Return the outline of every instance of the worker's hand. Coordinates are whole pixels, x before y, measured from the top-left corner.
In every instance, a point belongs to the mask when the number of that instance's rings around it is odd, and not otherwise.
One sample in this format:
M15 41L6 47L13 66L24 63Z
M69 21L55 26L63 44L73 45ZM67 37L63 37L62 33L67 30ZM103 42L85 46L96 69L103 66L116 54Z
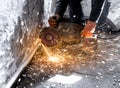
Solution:
M60 20L60 16L58 14L54 14L56 15L49 17L48 21L50 26L56 28L58 25L58 21Z
M97 43L97 36L93 35L93 34L95 31L96 23L89 21L87 21L87 23L82 32L81 33L81 38L82 36L81 40L82 50L87 53L91 54L94 53L95 49L96 51Z
M96 23L88 20L86 25L81 33L81 37L89 38L93 37L93 33L95 32Z

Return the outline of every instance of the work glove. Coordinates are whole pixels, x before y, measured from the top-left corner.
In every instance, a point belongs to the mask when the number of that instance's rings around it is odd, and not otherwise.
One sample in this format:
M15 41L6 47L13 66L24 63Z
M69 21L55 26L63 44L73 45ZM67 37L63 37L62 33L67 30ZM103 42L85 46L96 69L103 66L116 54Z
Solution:
M96 23L94 22L92 22L88 20L87 23L81 33L81 36L82 40L81 38L82 50L85 51L87 53L92 53L96 50L97 46L97 35L96 37L93 33L95 32Z
M81 33L81 37L90 38L88 37L93 37L93 33L95 32L96 23L88 20L87 23L84 28L82 32Z
M48 21L50 26L56 28L58 25L59 20L61 19L60 15L56 14L53 16L49 17Z

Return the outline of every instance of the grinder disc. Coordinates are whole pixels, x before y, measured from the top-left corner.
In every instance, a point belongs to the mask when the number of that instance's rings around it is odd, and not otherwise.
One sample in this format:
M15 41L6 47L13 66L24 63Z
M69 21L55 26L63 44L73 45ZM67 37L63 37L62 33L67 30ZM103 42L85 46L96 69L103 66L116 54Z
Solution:
M47 27L43 28L43 29L40 33L41 42L45 45L48 46L56 46L58 43L60 39L58 32L53 28L49 27Z

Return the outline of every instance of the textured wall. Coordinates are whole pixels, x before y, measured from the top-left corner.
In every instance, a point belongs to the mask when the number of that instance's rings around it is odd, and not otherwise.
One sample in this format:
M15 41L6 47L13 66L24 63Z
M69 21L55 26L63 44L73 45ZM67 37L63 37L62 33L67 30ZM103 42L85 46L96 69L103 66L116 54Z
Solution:
M42 23L43 11L44 1L42 0L5 0L1 2L2 4L0 7L0 63L1 61L0 66L0 88L2 88L6 87L6 83L10 83L9 82L13 76L18 70L24 64L26 60L24 59L28 59L30 58L25 58L32 52L31 49L36 45L36 41L38 37L38 30L37 26Z
M119 31L120 28L120 19L119 21L120 17L120 0L110 0L112 1L109 14L108 16L113 22L116 26Z

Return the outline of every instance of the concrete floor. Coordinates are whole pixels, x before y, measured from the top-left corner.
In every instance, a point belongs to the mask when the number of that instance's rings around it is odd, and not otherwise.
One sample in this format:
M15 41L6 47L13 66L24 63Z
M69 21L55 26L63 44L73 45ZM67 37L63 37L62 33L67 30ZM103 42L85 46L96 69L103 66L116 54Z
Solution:
M47 62L44 54L44 50L40 47L34 56L31 62L23 72L20 76L17 81L12 87L13 88L120 88L120 45L120 37L118 34L118 36L111 39L98 39L98 46L96 52L97 53L93 56L88 55L82 52L81 52L79 44L73 45L69 45L64 48L65 49L60 49L60 50L62 54L61 55L65 54L67 61L58 63ZM68 54L68 58L67 56Z

